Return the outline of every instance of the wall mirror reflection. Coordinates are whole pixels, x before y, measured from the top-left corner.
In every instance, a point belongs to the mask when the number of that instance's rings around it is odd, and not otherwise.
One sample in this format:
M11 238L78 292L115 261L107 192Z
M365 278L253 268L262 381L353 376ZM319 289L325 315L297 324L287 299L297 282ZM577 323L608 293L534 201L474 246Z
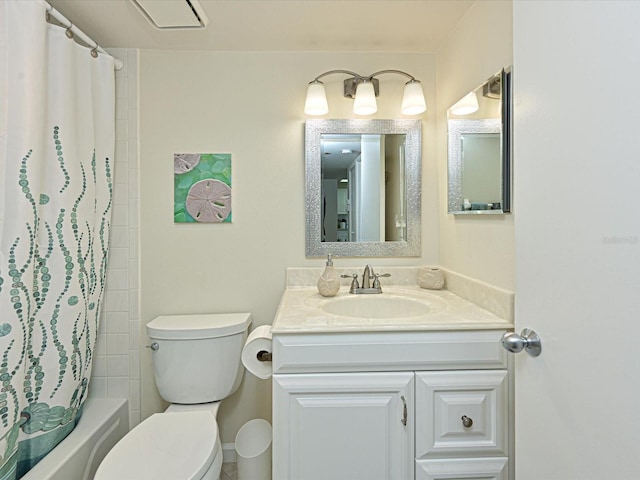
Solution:
M346 256L404 256L419 255L420 181L420 153L421 123L415 120L307 120L306 126L307 256L322 256L329 253Z
M504 69L456 102L448 111L448 212L454 214L501 214L510 211L511 187L511 137L510 121L511 115L511 78L510 69Z

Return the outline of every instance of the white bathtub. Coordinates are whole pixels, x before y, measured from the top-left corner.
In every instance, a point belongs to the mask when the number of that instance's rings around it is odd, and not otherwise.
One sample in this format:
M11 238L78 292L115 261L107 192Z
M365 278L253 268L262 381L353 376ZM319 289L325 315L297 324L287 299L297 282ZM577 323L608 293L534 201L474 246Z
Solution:
M20 480L92 480L99 464L110 449L129 431L128 406L126 399L101 398L89 398L85 403L81 420L73 431L51 452L24 476Z

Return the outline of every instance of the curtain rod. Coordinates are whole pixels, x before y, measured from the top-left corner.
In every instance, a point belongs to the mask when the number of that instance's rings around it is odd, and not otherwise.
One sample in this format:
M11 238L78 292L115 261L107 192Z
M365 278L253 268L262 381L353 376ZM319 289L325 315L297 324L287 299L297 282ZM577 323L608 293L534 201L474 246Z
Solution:
M121 70L124 66L123 61L112 56L101 47L93 40L51 5L47 2L43 0L46 6L47 14L51 16L60 23L69 31L89 46L93 50L114 58L114 66L115 70Z

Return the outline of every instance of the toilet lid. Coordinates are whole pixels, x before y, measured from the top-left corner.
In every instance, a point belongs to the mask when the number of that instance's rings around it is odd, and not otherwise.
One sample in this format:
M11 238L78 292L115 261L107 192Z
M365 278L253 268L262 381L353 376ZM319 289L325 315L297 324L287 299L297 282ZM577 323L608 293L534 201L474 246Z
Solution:
M200 411L155 414L142 422L117 443L101 463L94 480L200 480L211 465L217 453L218 430L215 418L210 412Z

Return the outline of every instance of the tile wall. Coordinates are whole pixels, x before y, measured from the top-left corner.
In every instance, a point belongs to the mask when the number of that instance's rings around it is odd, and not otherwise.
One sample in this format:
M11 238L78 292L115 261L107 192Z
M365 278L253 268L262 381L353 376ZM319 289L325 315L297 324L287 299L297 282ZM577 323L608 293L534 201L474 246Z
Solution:
M130 425L131 429L140 422L139 306L139 289L138 168L138 49L110 49L110 54L124 62L124 68L116 71L116 127L115 172L111 242L105 297L90 386L90 395L97 397L126 397L129 401Z

